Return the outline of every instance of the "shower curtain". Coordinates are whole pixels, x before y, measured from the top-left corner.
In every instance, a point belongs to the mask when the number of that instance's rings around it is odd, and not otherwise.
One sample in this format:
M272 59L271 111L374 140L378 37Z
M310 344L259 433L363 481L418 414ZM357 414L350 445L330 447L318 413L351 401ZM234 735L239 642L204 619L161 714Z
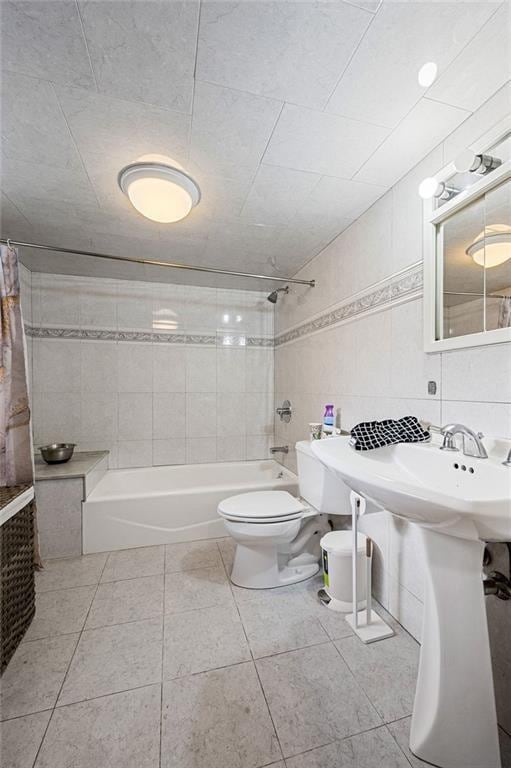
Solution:
M511 327L511 296L506 296L501 299L499 309L498 328L506 328Z
M34 483L34 469L28 392L26 347L20 303L20 289L17 250L9 246L0 245L0 446L0 486L10 486ZM37 566L41 566L34 503L34 519L35 535L34 558Z

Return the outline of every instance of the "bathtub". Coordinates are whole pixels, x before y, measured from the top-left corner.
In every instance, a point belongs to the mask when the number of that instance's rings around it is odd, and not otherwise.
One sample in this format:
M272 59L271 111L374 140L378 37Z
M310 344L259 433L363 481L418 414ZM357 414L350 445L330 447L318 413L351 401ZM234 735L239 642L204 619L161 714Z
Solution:
M223 522L217 515L217 504L226 497L250 491L278 489L298 494L298 477L273 460L203 464L115 470L108 470L82 504L83 554L153 545L221 537L226 535Z

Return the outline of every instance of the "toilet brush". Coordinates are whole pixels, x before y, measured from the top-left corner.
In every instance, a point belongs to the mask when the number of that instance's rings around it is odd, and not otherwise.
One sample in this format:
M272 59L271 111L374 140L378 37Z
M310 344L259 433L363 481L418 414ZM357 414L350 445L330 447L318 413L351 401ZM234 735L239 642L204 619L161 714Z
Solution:
M372 562L372 540L368 537L366 540L366 624L371 625L372 599L372 570L371 566Z

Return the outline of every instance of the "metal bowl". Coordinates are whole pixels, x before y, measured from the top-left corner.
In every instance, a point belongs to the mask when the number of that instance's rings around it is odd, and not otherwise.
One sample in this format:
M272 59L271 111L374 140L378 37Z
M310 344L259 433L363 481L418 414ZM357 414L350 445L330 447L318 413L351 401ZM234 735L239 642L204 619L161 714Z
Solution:
M74 452L75 444L67 443L55 443L49 445L43 446L39 448L42 457L46 463L51 464L65 463L70 460Z

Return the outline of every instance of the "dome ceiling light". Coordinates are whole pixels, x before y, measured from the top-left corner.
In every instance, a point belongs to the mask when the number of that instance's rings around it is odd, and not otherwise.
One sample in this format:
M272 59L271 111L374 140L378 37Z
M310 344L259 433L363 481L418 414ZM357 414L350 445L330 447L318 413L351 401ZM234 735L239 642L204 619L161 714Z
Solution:
M194 180L182 171L166 164L154 162L137 162L128 165L119 172L118 181L121 190L126 194L134 208L147 218L160 223L173 223L185 218L200 201L200 189Z
M466 254L471 257L476 264L485 268L492 268L500 265L511 259L511 229L503 225L492 225L491 227L487 227L485 231L481 232L466 250Z

